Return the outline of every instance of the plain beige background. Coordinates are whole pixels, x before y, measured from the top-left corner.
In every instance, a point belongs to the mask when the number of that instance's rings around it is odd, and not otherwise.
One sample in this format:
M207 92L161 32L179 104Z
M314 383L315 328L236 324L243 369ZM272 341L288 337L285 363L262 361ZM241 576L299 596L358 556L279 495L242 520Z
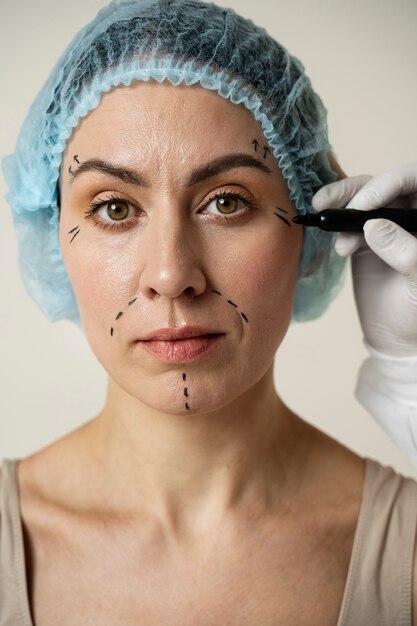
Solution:
M228 6L262 26L304 63L307 73L328 110L329 136L339 162L349 175L379 173L401 163L416 160L417 140L417 41L416 37L417 7L415 0L261 0L231 0L218 3ZM17 250L9 207L4 199L5 183L1 178L0 279L1 306L0 311L0 459L25 456L62 436L96 414L104 402L107 375L96 359L82 333L70 322L49 323L26 294L19 277ZM347 278L342 293L320 320L291 326L276 357L275 368L276 387L287 404L307 420L363 456L369 456L417 479L417 472L353 396L359 364L367 357L353 297L349 263ZM107 3L103 0L0 0L1 112L0 118L1 156L12 152L19 129L31 103L58 57L76 32Z

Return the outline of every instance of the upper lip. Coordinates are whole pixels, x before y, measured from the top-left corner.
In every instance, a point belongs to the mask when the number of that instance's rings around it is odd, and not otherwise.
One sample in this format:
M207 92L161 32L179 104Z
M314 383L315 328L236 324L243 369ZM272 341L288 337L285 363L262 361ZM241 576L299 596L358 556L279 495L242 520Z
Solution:
M144 341L149 340L170 340L181 339L190 337L194 337L211 334L225 334L221 331L197 326L184 326L180 328L161 328L151 332L145 337L140 339Z

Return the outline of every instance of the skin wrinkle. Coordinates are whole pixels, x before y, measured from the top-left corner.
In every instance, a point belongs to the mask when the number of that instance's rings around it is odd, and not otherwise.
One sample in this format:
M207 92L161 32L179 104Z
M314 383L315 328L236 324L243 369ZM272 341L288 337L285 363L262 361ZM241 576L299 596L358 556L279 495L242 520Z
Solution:
M192 171L186 183L187 188L193 186L207 178L232 168L234 166L246 166L255 167L271 175L272 171L263 163L247 154L230 154L221 157ZM74 173L69 166L69 181L71 185L77 177L86 172L93 171L103 172L116 177L123 181L147 188L151 187L151 185L144 176L136 172L113 163L99 159L89 159L81 164Z
M78 302L84 329L90 346L109 376L106 401L102 411L82 428L78 446L96 463L90 473L96 498L117 510L148 510L181 538L192 529L213 526L228 512L275 510L300 490L305 479L306 449L311 433L278 396L273 381L274 356L289 327L304 230L287 225L296 213L274 155L264 152L273 176L245 166L219 174L188 189L186 183L192 169L231 152L248 153L265 143L261 127L244 107L236 105L201 86L175 86L150 82L116 88L105 94L98 107L81 120L67 144L61 171L60 241L64 262ZM199 324L227 333L225 341L200 363L176 366L164 364L139 348L135 341L157 327ZM144 217L122 232L103 231L88 220L82 227L80 237L70 247L68 233L80 219L92 201L112 192L139 209ZM216 222L205 205L206 198L223 187L238 192L243 189L255 198L258 208L240 222ZM93 170L79 178L76 186L69 183L68 168L75 154L81 163L93 158L122 164L133 171L143 171L153 186L147 190ZM110 336L109 321L134 302L118 321L118 332ZM184 386L192 400L189 411L185 406ZM287 218L275 220L276 211L281 210ZM246 313L250 326L241 317L240 310Z

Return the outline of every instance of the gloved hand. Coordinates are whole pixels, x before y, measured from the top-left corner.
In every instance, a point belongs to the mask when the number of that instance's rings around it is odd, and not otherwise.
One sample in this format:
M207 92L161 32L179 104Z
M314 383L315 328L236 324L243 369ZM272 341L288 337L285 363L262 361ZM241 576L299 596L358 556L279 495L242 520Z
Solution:
M355 300L365 341L376 350L388 355L399 356L417 356L417 238L393 222L385 219L373 219L366 222L362 233L339 233L335 245L336 252L341 256L352 255L351 264ZM351 208L366 210L383 207L404 208L417 208L417 162L403 165L377 176L354 176L329 184L317 192L313 198L312 205L318 212L327 208Z
M338 233L335 245L336 252L342 256L352 255L351 263L355 300L364 336L364 344L370 356L363 362L359 371L354 395L383 428L387 434L417 469L417 238L389 220L374 219L366 222L362 233ZM343 179L322 188L313 198L313 207L318 211L333 207L340 208L344 207L365 210L387 206L398 208L417 208L417 162L403 165L378 176L357 176Z

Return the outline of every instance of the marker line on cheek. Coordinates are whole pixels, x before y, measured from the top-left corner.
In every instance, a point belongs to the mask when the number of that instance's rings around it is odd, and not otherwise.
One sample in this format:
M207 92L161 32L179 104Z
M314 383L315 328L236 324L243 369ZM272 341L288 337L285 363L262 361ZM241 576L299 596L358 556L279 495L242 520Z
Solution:
M116 316L115 319L115 321L117 321L123 316L124 312L125 311L119 311ZM137 297L136 297L129 301L127 306L131 306L133 304L137 301ZM113 336L114 336L114 329L112 326L110 329L110 335Z
M75 237L79 234L80 230L79 225L72 229L72 230L68 232L68 234L72 234L75 230L76 231L72 238L71 237L70 243L72 242Z
M246 315L242 312L240 312L240 314L247 324L249 321ZM231 305L236 308L238 308L238 305L237 305L232 301L228 299L227 298L227 302ZM218 291L213 289L212 292L215 293L220 296L224 297L222 293Z
M287 224L287 226L292 227L291 223L284 217L280 215L279 214L274 212L274 216L275 215ZM289 213L285 210L279 207L274 207L277 209L284 212L284 213L288 214Z

